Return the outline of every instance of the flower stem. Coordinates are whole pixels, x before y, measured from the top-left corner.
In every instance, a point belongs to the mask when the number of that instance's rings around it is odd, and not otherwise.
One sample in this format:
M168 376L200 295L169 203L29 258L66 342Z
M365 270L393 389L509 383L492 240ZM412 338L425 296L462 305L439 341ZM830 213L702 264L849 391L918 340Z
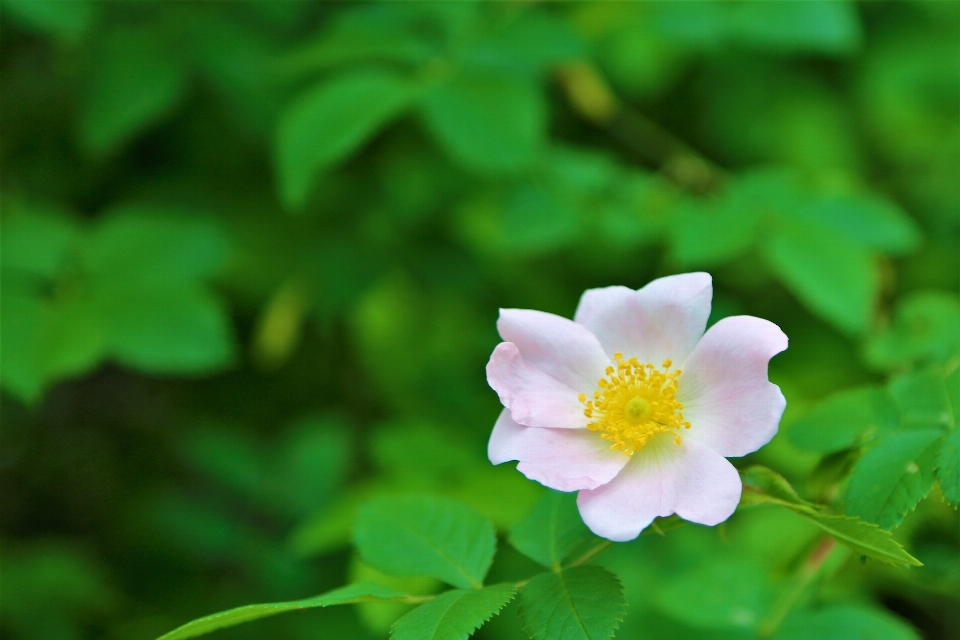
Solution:
M837 546L836 541L832 537L825 535L819 541L794 574L770 610L758 625L757 633L760 638L768 638L774 635L786 617L798 604L812 582L822 573L825 563Z
M569 563L564 568L570 568L584 564L590 561L608 549L615 543L609 540L604 540L604 541L593 547L577 558Z

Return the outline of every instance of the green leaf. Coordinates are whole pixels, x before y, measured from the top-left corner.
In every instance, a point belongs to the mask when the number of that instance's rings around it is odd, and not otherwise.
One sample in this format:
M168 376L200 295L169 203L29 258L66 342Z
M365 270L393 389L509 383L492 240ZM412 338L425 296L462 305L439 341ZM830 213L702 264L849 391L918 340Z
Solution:
M960 503L960 428L954 428L944 437L940 445L937 460L936 476L945 498L955 507Z
M527 517L510 530L508 540L518 550L537 562L549 568L559 569L563 560L584 543L594 538L582 520L576 505L576 494L551 491L537 504Z
M140 204L114 208L104 216L85 249L85 267L96 279L134 283L137 288L163 286L189 281L196 281L214 274L224 262L228 248L222 233L214 221L192 212Z
M123 364L154 373L205 373L227 365L234 358L234 347L228 315L222 301L205 288L203 281L217 270L224 260L227 247L220 231L210 220L148 205L133 205L116 209L105 217L85 248L84 265L89 275L91 302L96 308L107 353Z
M2 234L0 238L0 261L5 275L28 275L51 279L65 266L79 235L78 224L70 215L56 207L38 206L28 206L18 215L13 215L2 220ZM15 202L12 208L18 208Z
M752 628L761 618L770 598L771 590L763 570L751 562L740 559L730 559L698 564L694 569L669 580L658 588L654 597L657 606L660 610L674 618L692 626L717 629L728 628Z
M900 412L902 426L907 428L928 427L951 427L955 425L955 418L952 405L942 371L936 367L898 376L890 381L888 388Z
M493 526L482 516L463 504L447 498L420 496L373 499L362 507L357 516L354 535L355 543L364 561L387 574L396 575L424 575L436 578L460 588L479 587L492 561L496 543Z
M92 153L98 155L108 154L169 113L184 96L188 78L177 47L159 30L124 25L109 31L100 42L100 47L80 125L82 143Z
M499 584L479 589L459 589L446 592L401 617L393 626L391 632L391 640L466 640L470 635L504 607L515 596L516 588L511 584Z
M524 628L534 640L604 640L612 638L624 615L626 603L620 583L616 576L604 568L595 566L578 566L558 572L548 572L532 578L521 593L520 612Z
M427 128L453 158L467 167L480 172L498 174L516 172L528 166L544 142L546 121L545 108L539 88L528 80L503 75L464 73L450 81L437 85L427 92L422 103L422 112Z
M4 0L1 7L17 22L29 28L71 41L80 39L92 24L96 16L95 3L84 0Z
M402 112L414 99L417 93L417 85L405 76L386 69L371 68L360 70L350 70L325 80L298 97L281 115L277 127L275 150L280 194L284 204L297 209L305 203L317 175L324 169L348 157L388 122Z
M0 369L0 380L5 388L27 402L36 402L49 384L62 378L84 372L95 365L103 355L103 339L96 310L80 292L67 291L57 297L47 297L5 282L0 297L0 315L4 338L0 343L0 357L4 365Z
M774 636L775 640L920 640L920 636L915 629L898 617L882 609L850 604L834 604L819 610L799 610L787 618L778 633Z
M774 504L785 507L806 518L843 544L862 554L889 564L921 566L920 562L907 553L888 531L881 530L875 525L851 517L831 515L822 506L803 500L783 477L771 470L761 466L753 466L741 472L744 490L741 499L741 505Z
M864 331L870 322L879 288L879 272L870 253L865 249L835 234L797 224L786 224L762 246L767 262L788 288L810 309L843 331L854 334Z
M851 52L859 46L862 36L859 17L855 8L848 2L834 0L830 1L791 3L778 2L774 3L756 2L727 5L728 14L725 22L731 39L738 42L766 48L793 51L809 51L838 54Z
M816 405L804 416L792 424L788 432L789 439L800 448L824 454L839 451L872 439L898 427L898 413L889 396L884 390L869 386L837 392Z
M235 352L227 311L221 301L211 294L198 288L170 286L164 289L135 289L135 283L122 283L121 286L102 286L95 291L97 309L102 318L104 339L108 353L122 364L153 373L205 374L225 366L233 360Z
M795 212L799 217L839 234L852 243L889 254L901 254L910 252L920 244L921 236L918 226L906 213L892 202L870 195L844 195L816 198Z
M743 207L736 195L727 195L718 203L693 200L684 203L677 209L675 221L667 227L672 239L671 247L675 260L684 267L709 267L725 264L750 248L757 242L761 216L761 209L753 207Z
M741 498L741 505L762 504L777 504L805 511L817 510L821 507L802 499L784 477L774 471L765 467L754 465L741 472L741 480L743 484L743 491Z
M407 595L386 587L370 583L360 583L339 588L325 594L302 600L262 604L248 605L206 616L192 621L162 636L157 640L182 640L206 634L215 630L286 612L319 607L366 602L395 601L408 598Z
M918 503L931 489L934 479L936 447L944 432L938 429L916 429L888 436L876 446L865 453L854 467L846 495L847 513L858 516L883 528L889 530L899 525L905 515L916 507Z
M862 521L855 517L800 511L799 513L841 543L860 554L891 565L903 565L922 566L921 562L908 553L903 548L892 536L890 532L880 529L877 525Z
M891 324L868 339L864 349L864 357L870 365L880 369L894 369L904 367L915 362L932 361L943 362L960 351L960 333L955 328L960 325L960 302L955 294L939 291L917 291L906 295L897 303Z

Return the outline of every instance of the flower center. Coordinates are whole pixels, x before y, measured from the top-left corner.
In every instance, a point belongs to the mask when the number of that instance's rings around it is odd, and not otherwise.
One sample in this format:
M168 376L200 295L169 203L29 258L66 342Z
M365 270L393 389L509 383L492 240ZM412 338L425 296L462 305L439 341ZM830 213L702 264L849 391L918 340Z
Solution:
M594 420L587 425L588 429L598 432L600 437L611 442L611 449L623 451L626 455L631 456L645 445L649 439L658 433L670 433L675 436L675 443L679 445L681 441L679 431L690 427L690 423L685 421L681 412L683 405L675 397L681 370L669 371L672 363L669 359L663 362L662 371L656 369L652 363L642 364L635 358L625 360L620 352L613 356L617 366L609 366L606 370L606 376L598 381L599 390L594 393L592 400L587 400L586 394L581 393L578 400L585 405L584 415Z

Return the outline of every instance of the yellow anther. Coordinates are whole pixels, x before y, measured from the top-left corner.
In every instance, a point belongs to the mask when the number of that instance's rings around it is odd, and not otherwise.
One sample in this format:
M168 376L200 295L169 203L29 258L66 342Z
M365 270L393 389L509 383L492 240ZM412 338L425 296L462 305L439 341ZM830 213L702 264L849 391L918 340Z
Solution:
M606 377L598 381L599 391L594 392L592 401L587 401L584 393L579 394L580 402L585 405L584 415L594 420L588 424L588 429L597 432L602 439L611 442L611 449L621 451L630 457L639 450L657 433L670 433L676 436L673 441L678 445L682 442L677 430L690 427L690 423L684 420L681 411L684 405L674 398L678 388L679 370L669 372L670 359L666 359L661 372L651 363L640 364L635 357L625 361L620 352L613 354L618 367L606 367Z

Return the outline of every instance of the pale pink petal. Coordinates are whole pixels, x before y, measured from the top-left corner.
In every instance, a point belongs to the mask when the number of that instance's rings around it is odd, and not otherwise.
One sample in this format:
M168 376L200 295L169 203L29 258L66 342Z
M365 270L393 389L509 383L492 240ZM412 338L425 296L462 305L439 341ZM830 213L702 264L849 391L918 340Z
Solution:
M691 353L704 331L709 316L712 296L712 279L708 273L691 273L658 278L637 291L621 286L587 290L581 298L574 319L595 334L609 355L619 351L627 357L636 357L642 363L652 363L659 367L665 359L672 359L674 363L681 362Z
M771 440L776 433L786 402L779 388L768 381L768 362L773 356L787 348L788 339L776 324L749 315L724 318L709 329L690 356L681 366L683 372L679 381L677 399L684 404L683 417L692 424L689 435L725 457L743 456L758 449Z
M628 462L630 458L619 451L611 450L608 443L593 432L585 430L553 429L527 427L517 424L511 417L510 411L504 409L495 426L488 445L488 455L494 465L510 460L520 460L517 469L529 478L551 488L561 491L572 491L595 488L613 479Z
M688 521L711 525L724 521L732 514L738 504L742 487L738 473L728 461L707 447L685 436L678 447L671 436L665 435L653 439L632 457L631 461L615 479L597 489L581 491L578 497L578 506L585 523L596 535L615 541L632 540L656 518L676 513Z
M581 429L586 427L588 420L584 413L584 405L578 400L579 393L527 362L515 344L504 341L495 348L486 368L488 383L497 393L503 405L509 409L517 422L532 427L571 429Z
M517 346L526 362L573 389L590 394L596 387L610 361L596 337L585 328L570 320L556 315L538 311L518 309L501 309L497 326L502 339Z

